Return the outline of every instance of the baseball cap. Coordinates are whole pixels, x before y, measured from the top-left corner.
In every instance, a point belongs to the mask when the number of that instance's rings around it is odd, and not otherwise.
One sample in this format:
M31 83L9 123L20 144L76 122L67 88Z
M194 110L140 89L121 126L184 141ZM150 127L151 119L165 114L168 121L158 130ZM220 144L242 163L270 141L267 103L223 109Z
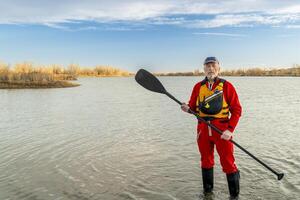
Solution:
M207 57L204 62L204 64L210 63L211 62L215 62L219 63L218 59L215 57Z

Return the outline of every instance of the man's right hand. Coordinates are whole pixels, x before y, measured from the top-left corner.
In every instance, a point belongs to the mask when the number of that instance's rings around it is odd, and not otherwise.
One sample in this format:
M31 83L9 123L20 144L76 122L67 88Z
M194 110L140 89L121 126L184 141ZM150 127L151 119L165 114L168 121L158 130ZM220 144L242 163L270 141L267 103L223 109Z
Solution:
M181 105L181 109L185 112L188 112L190 108L186 103L182 103Z

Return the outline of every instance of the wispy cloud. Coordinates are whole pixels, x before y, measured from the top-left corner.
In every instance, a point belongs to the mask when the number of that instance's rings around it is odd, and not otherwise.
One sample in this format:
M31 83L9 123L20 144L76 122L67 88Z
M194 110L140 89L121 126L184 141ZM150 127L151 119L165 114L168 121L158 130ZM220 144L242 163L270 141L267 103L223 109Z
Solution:
M150 1L132 0L112 0L108 1L100 0L54 0L50 1L46 0L12 0L8 1L1 1L0 24L40 24L55 28L68 30L66 24L81 21L104 23L108 24L116 22L127 24L135 24L168 25L195 28L213 28L227 26L245 26L268 25L274 26L278 25L291 26L295 23L300 21L300 1L266 0L255 1L237 0L204 0L200 1L194 0L154 0Z
M227 33L217 32L196 32L192 34L197 35L201 35L214 36L218 36L233 37L245 37L248 35L240 34Z
M300 29L300 25L296 24L298 25L295 24L293 25L287 25L286 28L295 29Z
M52 23L47 22L43 23L43 25L53 28L64 30L70 30L70 28L66 26L56 23Z
M275 36L278 36L276 37L283 38L288 38L296 36L292 34L280 34Z
M236 27L245 26L266 25L273 25L284 24L293 23L298 20L300 20L300 15L291 14L283 15L269 15L256 13L254 14L223 14L217 15L211 19L199 20L190 21L185 25L189 27L200 28L213 28L227 26L234 26Z
M283 8L279 8L273 11L275 13L283 14L292 13L300 13L300 6L299 1L297 4L285 6Z

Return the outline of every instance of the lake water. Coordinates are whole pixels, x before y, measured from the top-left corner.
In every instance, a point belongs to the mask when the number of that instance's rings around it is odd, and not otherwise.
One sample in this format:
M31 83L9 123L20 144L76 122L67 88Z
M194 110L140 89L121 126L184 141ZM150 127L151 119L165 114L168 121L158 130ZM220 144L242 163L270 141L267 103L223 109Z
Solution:
M79 79L80 87L60 89L52 89L0 90L0 199L28 199L32 200L55 199L84 199L118 200L129 199L146 199L169 200L173 199L193 200L202 199L202 184L199 163L200 159L196 142L196 119L191 115L182 112L177 104L164 95L150 92L140 86L131 78L98 78ZM283 180L278 182L274 175L239 149L235 148L236 161L241 173L241 188L240 199L250 200L267 199L300 199L300 82L300 78L282 77L226 77L236 87L243 109L243 115L235 132L234 140L276 170L285 173ZM203 77L159 77L169 92L182 101L188 101L193 85ZM215 199L228 199L228 191L226 177L221 170L217 153L216 155L215 180Z

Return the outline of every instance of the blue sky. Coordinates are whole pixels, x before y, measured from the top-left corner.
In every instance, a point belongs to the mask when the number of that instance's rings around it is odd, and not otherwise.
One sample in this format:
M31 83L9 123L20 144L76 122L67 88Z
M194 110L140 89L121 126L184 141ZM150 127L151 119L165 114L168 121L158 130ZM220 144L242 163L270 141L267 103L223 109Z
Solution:
M158 1L116 0L107 1L97 0L55 0L51 1L41 0L2 0L0 4L1 9L0 18L0 61L12 64L25 61L30 61L36 64L58 64L67 65L71 63L76 63L82 66L109 65L132 71L142 67L155 71L190 71L202 67L202 63L206 56L218 56L223 69L262 67L290 67L294 64L300 64L300 0L222 0L162 0Z

